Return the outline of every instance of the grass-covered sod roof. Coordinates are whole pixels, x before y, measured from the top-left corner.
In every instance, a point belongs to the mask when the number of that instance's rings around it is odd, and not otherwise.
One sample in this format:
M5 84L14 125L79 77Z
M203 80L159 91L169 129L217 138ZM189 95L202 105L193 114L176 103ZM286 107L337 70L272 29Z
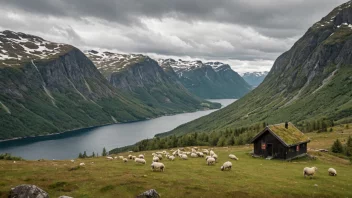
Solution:
M268 129L272 132L279 138L283 141L288 145L295 145L304 142L308 142L309 140L309 138L292 124L293 123L288 123L288 127L286 130L285 125L285 123L281 123L281 124L272 125L268 126Z

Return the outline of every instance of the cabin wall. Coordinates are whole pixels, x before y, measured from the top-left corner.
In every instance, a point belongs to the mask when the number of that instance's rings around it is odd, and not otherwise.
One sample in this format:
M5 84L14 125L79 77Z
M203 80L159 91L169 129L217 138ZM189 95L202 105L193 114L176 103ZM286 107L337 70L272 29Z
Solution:
M268 144L272 144L272 151L271 149L272 155L276 158L285 159L286 157L286 148L277 138L267 131L264 133L252 143L254 143L254 154L257 155L267 157L269 156L270 152L268 149ZM265 143L265 150L262 149L262 144Z
M286 149L287 154L286 155L286 159L294 158L295 157L302 154L307 153L307 143L304 143L302 144L294 146L287 148ZM297 151L297 146L298 146L298 150Z

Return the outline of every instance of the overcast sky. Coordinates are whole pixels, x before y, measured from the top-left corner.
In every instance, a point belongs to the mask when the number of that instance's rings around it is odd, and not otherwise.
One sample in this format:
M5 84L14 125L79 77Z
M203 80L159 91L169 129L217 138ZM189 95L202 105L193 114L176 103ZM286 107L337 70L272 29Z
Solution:
M7 29L37 35L52 41L71 44L83 50L90 49L101 49L125 53L140 53L147 54L155 58L164 58L199 59L205 61L220 61L230 64L234 70L241 73L249 71L268 71L277 57L282 53L288 50L307 30L312 25L326 15L334 8L348 0L0 0L0 30Z

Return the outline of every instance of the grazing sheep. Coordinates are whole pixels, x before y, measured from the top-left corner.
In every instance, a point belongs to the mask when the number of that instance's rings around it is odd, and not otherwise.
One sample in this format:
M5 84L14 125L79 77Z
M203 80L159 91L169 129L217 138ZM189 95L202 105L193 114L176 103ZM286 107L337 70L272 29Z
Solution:
M85 163L81 163L78 165L82 166L85 166Z
M311 176L311 179L313 175L314 177L315 172L319 169L315 167L308 168L310 167L306 167L303 169L303 173L304 177L309 176Z
M191 151L192 153L196 153L197 152L193 147Z
M151 165L152 171L156 170L163 171L164 171L165 167L166 166L162 163L158 162L153 162Z
M224 163L222 167L221 165L221 171L227 170L231 170L232 166L232 163L228 161Z
M173 156L169 156L168 159L172 161L176 158Z
M178 154L178 150L174 151L172 154L173 156L177 156Z
M146 160L141 158L135 158L135 162L138 163L142 164L146 164Z
M198 147L193 147L194 150L198 150Z
M159 162L159 158L155 156L154 158L153 156L153 162Z
M188 159L188 156L184 154L181 154L180 157L181 159L186 160Z
M199 156L195 153L191 153L191 157L194 157L195 158Z
M74 160L70 160L72 163L76 161Z
M140 159L144 159L144 155L142 154L140 154L139 157Z
M200 157L204 157L204 154L201 152L196 152L196 154Z
M213 157L211 158L214 158L216 161L218 158L219 157L215 154L211 156Z
M124 157L123 162L128 162L128 160L129 159L125 158Z
M163 158L161 154L159 154L156 156L160 159L158 160L162 160L162 158Z
M328 171L329 175L332 176L337 176L337 171L333 168L329 168Z
M132 155L128 155L128 159L132 159Z
M136 156L132 156L132 160L135 160L137 157Z
M211 158L211 156L206 156L205 158L206 162L208 158Z
M113 157L107 156L106 158L109 160L113 160Z
M184 151L186 149L182 148L179 148L180 151Z
M231 154L229 156L230 159L239 160L235 155Z
M209 151L207 149L203 149L202 153L203 151L203 154L209 155Z
M121 159L125 158L123 156L119 156L119 159L123 160Z
M213 150L210 150L210 156L213 156L215 153Z
M192 153L190 152L185 152L186 155L190 155Z
M207 160L207 165L211 165L215 164L215 159L211 157L207 158L206 162Z
M119 157L115 156L114 159L117 159Z

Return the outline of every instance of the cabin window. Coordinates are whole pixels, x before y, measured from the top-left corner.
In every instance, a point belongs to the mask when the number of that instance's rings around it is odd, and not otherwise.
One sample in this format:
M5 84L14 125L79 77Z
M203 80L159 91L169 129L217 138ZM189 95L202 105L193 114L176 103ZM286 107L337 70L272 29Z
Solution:
M299 145L296 146L296 151L299 152Z
M261 143L261 149L264 150L266 149L266 144L265 143Z

